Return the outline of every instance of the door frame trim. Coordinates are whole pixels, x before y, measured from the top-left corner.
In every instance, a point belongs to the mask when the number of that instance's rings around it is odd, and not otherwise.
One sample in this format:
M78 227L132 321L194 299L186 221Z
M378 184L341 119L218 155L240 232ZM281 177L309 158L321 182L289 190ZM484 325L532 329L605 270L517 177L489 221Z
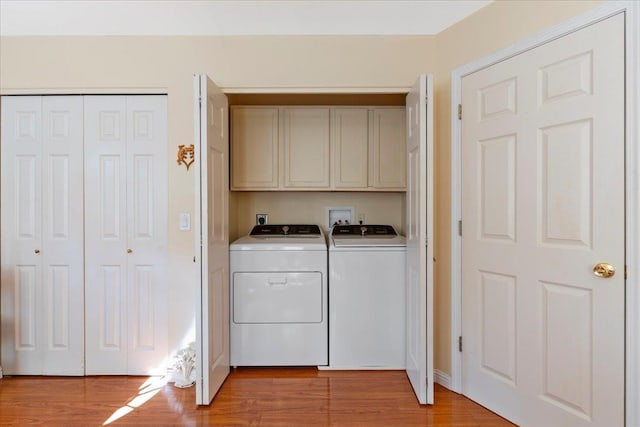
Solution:
M617 14L626 13L625 30L625 72L626 76L625 93L625 198L626 232L625 253L628 272L625 289L626 294L625 333L625 420L627 426L640 425L640 385L636 380L640 375L640 126L636 118L640 115L640 4L633 1L612 1L604 4L489 55L456 68L451 75L451 251L451 390L462 393L462 358L458 348L458 338L462 333L461 254L461 238L458 234L458 221L462 219L461 200L461 123L457 116L458 105L461 101L462 79L468 75Z

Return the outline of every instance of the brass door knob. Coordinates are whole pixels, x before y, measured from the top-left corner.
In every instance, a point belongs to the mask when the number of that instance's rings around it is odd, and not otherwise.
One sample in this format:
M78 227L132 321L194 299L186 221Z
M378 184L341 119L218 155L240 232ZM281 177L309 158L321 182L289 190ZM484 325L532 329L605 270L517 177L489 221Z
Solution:
M133 251L133 250L129 248L128 250L127 248L127 253L132 253Z
M39 249L35 249L34 252L34 253L39 254L40 252L40 250Z
M614 276L615 274L615 267L610 264L605 262L606 263L600 263L596 264L593 268L593 271L596 276L604 278L608 278Z

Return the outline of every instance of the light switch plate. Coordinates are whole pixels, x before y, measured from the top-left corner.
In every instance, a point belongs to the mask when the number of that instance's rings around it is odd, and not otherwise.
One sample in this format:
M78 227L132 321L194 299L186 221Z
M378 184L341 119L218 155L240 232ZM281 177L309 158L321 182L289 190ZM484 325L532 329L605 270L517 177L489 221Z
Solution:
M190 215L187 213L180 213L179 220L179 229L182 231L189 231L190 229Z

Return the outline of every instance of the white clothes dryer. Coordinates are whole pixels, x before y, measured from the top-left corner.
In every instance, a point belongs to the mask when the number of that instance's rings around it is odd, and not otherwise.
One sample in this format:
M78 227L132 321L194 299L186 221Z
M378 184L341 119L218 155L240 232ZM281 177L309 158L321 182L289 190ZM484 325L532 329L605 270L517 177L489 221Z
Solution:
M235 366L328 365L328 322L327 247L325 235L318 225L292 225L255 225L249 235L237 240L230 245L231 296L230 343L230 365Z
M399 235L391 225L337 225L332 228L329 241L329 320L329 369L405 369L405 282L406 238Z

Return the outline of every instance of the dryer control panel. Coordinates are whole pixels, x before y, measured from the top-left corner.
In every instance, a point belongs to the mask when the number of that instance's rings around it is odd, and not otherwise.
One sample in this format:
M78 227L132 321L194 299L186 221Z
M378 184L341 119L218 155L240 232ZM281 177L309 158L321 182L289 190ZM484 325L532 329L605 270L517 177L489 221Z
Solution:
M316 237L322 235L318 225L298 224L263 224L261 225L255 225L250 232L250 236L294 236L298 237L303 236L311 236Z

